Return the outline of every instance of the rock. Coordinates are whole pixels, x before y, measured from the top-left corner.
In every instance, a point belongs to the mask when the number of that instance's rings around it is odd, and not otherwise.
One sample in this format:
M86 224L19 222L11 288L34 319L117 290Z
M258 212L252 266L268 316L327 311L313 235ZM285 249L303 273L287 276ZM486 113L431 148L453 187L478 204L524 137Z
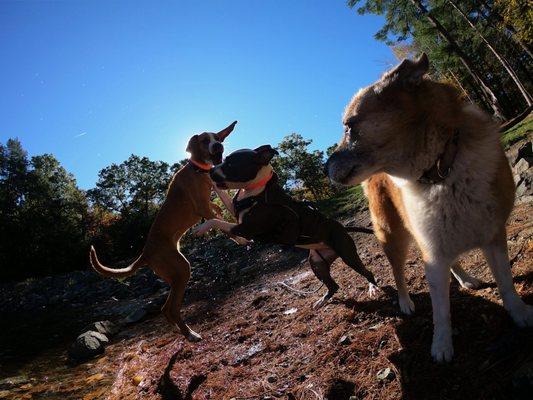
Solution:
M533 144L530 140L519 147L515 160L514 164L516 164L520 159L529 158L533 158Z
M79 362L84 361L104 352L104 347L110 341L107 337L99 332L93 331L88 331L78 336L75 342L71 346L68 351L69 360Z
M165 290L162 294L159 294L155 297L147 302L144 306L143 308L145 308L148 313L157 313L161 311L161 309L165 302L168 296L169 291Z
M512 378L513 394L513 398L518 399L529 399L533 390L533 362L529 361L524 364L513 374Z
M82 331L85 332L89 331L93 331L98 332L108 337L111 337L119 331L119 327L111 321L105 320L103 321L98 321L86 326Z
M148 313L147 312L143 307L140 307L130 313L124 318L123 322L126 324L132 324L140 321L146 317Z
M267 377L267 382L272 383L273 383L277 381L277 377L273 375L271 375Z
M533 194L533 176L529 177L527 177L521 181L516 190L516 197L520 199L521 198L528 196L532 196Z
M346 335L345 335L340 338L338 343L342 345L347 345L351 344L351 339Z
M376 376L378 380L383 381L391 381L395 378L395 374L390 368L386 368L379 371Z
M522 178L525 173L530 169L532 165L527 159L523 158L521 158L514 167L513 170L515 177L518 176Z
M30 380L26 375L18 375L20 376L16 376L10 377L0 380L0 389L11 389L17 387L18 387L31 381Z

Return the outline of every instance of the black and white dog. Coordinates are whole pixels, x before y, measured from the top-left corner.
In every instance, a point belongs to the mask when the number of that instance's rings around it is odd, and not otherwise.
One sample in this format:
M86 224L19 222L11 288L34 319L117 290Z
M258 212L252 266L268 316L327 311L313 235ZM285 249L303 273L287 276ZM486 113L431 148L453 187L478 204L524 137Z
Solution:
M231 223L217 219L208 220L193 230L194 234L201 235L214 228L219 229L232 237L243 238L260 242L295 246L311 250L308 260L316 277L326 285L328 292L315 304L315 308L324 305L335 293L339 287L330 275L330 266L339 257L352 269L366 278L370 285L370 294L374 293L377 285L373 274L365 268L357 253L356 247L346 228L339 222L327 217L306 203L297 201L288 196L278 183L278 178L269 162L278 152L269 145L264 145L254 150L244 149L233 152L225 158L224 162L211 169L210 175L217 187L216 191L226 206L236 218L239 223ZM224 189L239 189L232 201Z

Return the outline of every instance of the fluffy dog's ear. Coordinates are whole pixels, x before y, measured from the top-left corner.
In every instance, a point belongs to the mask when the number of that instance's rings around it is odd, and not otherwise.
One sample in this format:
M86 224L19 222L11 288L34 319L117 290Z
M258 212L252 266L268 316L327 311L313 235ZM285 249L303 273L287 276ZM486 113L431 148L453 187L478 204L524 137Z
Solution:
M218 137L221 142L233 131L235 126L237 123L237 121L232 122L230 125L219 132L217 134Z
M407 59L403 60L401 64L395 69L398 74L398 78L402 81L408 84L415 85L420 84L424 75L428 72L429 68L429 61L428 57L425 52L417 60L413 61Z
M276 150L269 145L263 145L253 150L256 152L256 162L261 165L268 165L274 156L279 154Z
M198 135L193 135L195 136L192 136L188 143L186 150L188 152L192 154L198 149Z

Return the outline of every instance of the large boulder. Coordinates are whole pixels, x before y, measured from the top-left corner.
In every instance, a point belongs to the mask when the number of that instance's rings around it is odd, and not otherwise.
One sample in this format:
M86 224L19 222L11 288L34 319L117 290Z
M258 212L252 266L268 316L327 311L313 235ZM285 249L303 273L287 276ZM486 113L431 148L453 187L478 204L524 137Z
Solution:
M80 362L85 361L95 356L104 352L104 347L109 341L106 335L96 331L88 331L79 335L76 340L71 346L68 351L69 360L76 362Z
M108 320L98 321L88 325L83 329L83 332L93 331L98 332L108 337L108 338L114 335L118 332L119 328L116 324Z
M513 176L516 186L516 193L517 203L525 203L533 200L533 147L531 139L517 145L516 149L513 153L512 168Z

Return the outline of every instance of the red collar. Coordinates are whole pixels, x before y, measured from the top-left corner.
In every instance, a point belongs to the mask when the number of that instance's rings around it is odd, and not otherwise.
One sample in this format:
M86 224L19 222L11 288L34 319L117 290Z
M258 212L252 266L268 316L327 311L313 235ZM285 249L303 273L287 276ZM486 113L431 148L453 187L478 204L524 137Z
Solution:
M248 191L250 190L257 189L263 187L269 182L273 175L273 174L272 170L269 175L256 182L255 182L244 188L244 190Z
M191 159L189 159L189 162L201 170L206 172L210 170L212 168L212 164L204 163Z

